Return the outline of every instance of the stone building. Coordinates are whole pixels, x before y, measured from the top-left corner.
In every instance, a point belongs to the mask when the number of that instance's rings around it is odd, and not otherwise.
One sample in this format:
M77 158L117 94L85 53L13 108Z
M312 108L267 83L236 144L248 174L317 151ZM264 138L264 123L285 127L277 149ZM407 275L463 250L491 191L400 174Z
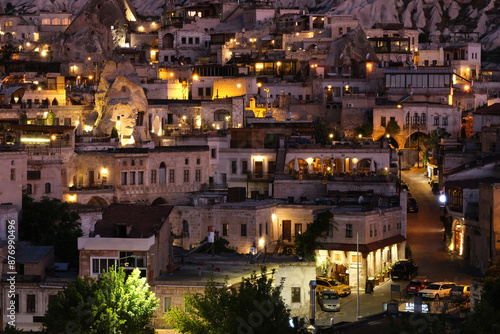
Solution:
M122 205L120 205L115 204L109 206L103 214L102 218L94 226L93 232L87 237L79 237L78 242L78 248L80 252L80 276L96 276L112 267L123 267L126 272L131 271L135 268L139 268L143 277L147 277L148 281L167 272L172 264L171 236L169 218L172 210L171 206Z

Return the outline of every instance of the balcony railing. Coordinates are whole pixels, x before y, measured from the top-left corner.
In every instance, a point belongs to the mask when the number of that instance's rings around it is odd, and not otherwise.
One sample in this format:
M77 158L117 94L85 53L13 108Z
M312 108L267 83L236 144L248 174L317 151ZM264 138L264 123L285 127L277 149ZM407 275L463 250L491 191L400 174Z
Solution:
M227 189L228 187L227 183L222 183L218 184L214 183L210 183L208 184L206 183L201 185L201 190L218 190Z
M272 181L274 178L274 173L248 173L247 176L247 180L250 181Z

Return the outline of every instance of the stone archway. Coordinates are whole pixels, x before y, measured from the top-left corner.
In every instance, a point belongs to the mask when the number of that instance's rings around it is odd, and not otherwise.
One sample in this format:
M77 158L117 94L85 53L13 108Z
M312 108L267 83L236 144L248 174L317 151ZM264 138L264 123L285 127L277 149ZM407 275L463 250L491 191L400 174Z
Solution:
M174 47L174 35L170 33L166 33L162 38L162 49L173 49Z
M153 201L151 205L153 206L162 205L168 204L168 201L165 199L161 197L156 198L154 201Z
M102 198L103 197L98 196L94 196L88 201L87 205L94 206L99 206L101 207L106 206L108 205L107 201Z

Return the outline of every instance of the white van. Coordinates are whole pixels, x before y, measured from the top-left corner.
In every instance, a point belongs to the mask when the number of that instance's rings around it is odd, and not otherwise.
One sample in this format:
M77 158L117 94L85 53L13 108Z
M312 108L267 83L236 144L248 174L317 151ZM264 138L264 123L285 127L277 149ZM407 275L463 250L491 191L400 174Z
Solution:
M337 292L333 290L325 289L319 294L318 298L318 302L320 306L323 311L340 311L340 300L339 296Z

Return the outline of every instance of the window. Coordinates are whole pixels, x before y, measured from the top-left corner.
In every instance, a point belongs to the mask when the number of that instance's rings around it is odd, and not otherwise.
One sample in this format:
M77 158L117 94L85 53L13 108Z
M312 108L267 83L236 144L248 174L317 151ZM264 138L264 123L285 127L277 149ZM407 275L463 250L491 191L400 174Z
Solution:
M434 116L434 124L435 126L439 126L439 116Z
M201 38L197 37L195 39L195 44L200 44L200 39Z
M339 35L343 35L343 27L339 27L338 30Z
M181 40L181 44L186 44L186 37L182 37Z
M385 234L386 230L386 225L384 225L383 227L383 231Z
M190 182L189 179L189 170L184 170L183 177L183 182L187 183Z
M14 310L17 314L19 311L19 294L15 294L14 298L15 308Z
M268 222L266 222L265 225L265 234L268 235Z
M352 224L346 224L346 238L352 238L353 236L353 229Z
M241 162L242 166L241 170L241 174L243 174L247 173L248 169L248 161L246 160L242 160Z
M217 149L213 148L211 150L211 158L214 159L216 158L216 150Z
M241 224L241 236L247 236L247 225L245 224Z
M52 25L61 25L61 20L59 18L56 18L52 19Z
M45 183L45 193L51 193L51 184L49 183Z
M201 159L199 158L196 159L196 164L199 165L201 164Z
M203 87L199 87L198 90L198 96L203 96Z
M40 180L41 178L41 171L27 171L27 179L30 180Z
M171 169L169 171L169 183L175 183L175 170Z
M229 225L227 224L223 224L223 236L227 236L229 235L228 233Z
M297 236L301 234L302 234L302 224L299 223L298 225L296 222L295 227L295 236Z
M189 160L187 157L185 160L185 165L189 165Z
M49 25L51 24L51 20L47 18L43 18L45 19L42 19L42 25Z
M139 171L138 174L138 183L139 185L143 185L144 183L144 173L143 171Z
M421 116L421 123L422 125L426 125L426 114L423 113Z
M386 117L381 117L381 126L385 127L386 125Z
M36 296L34 295L27 295L26 302L26 312L29 313L35 313L36 311Z
M301 302L300 293L300 287L292 287L291 290L291 302L294 303L299 303Z
M107 272L110 267L116 267L118 262L118 258L91 258L92 267L91 270L92 275L99 275L100 273Z
M237 161L233 161L235 160L231 161L231 172L232 174L236 174L237 172Z
M190 37L188 39L188 44L193 44L193 39L194 38Z
M410 125L410 121L411 117L410 113L407 113L406 115L405 122L406 120L406 125Z
M131 166L135 166L135 160L131 160Z
M122 163L122 166L126 167L127 166L127 162L125 159Z
M31 194L33 193L32 186L31 184L27 184L26 188L27 194Z
M170 309L171 305L171 297L164 297L163 308L164 312L166 312Z
M159 183L161 184L165 184L166 182L166 168L165 163L162 162L160 165L159 172Z
M151 182L149 183L153 184L156 184L157 172L156 170L151 170Z
M201 170L199 169L198 168L195 172L195 181L197 182L201 182Z
M62 21L62 25L69 25L70 23L70 19L68 18L63 18Z
M211 89L210 87L206 87L205 90L205 96L211 96Z
M448 124L448 116L443 116L442 119L442 124L443 126L447 126Z
M127 172L121 172L121 185L127 185Z
M259 235L261 238L262 234L262 224L259 224Z
M370 228L370 237L373 237L373 226L371 223Z
M15 181L15 168L11 168L10 173L10 179L11 181Z
M135 185L136 173L135 171L131 172L130 173L130 185Z

